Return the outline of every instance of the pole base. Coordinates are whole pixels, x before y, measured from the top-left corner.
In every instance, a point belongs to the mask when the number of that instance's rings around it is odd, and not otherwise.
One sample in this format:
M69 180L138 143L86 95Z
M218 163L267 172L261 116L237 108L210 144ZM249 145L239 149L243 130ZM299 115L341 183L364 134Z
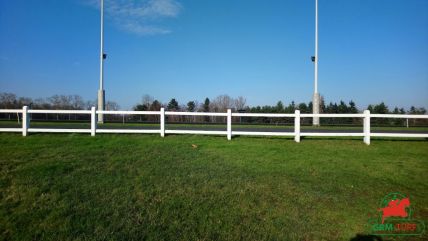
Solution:
M98 93L98 110L105 110L105 90L99 90ZM104 121L103 114L98 114L98 123L104 123Z
M320 112L320 97L319 93L315 93L314 92L312 105L313 109L313 114L319 114ZM320 126L320 118L318 117L313 117L313 126Z

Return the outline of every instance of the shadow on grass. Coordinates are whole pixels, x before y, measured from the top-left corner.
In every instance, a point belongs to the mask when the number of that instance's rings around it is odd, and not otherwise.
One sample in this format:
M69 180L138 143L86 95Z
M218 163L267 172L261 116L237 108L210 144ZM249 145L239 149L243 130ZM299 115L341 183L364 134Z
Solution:
M348 141L363 142L362 138L348 137L313 137L303 136L300 138L302 142L306 140L316 141L335 140ZM371 138L371 142L427 142L428 138L417 138L413 139L405 138ZM251 139L272 139L294 141L294 136L253 136L233 135L232 139L248 138ZM71 136L76 135L83 135L81 136L89 135L90 137L90 133L80 133L46 132L32 132L27 135L34 135L38 136L50 134L63 135L67 135ZM138 133L97 133L96 136L113 135L144 135L159 136L159 134L146 133L142 134ZM194 134L166 134L164 138L168 138L168 136L198 136ZM224 135L204 135L207 136L212 136L224 138ZM21 134L20 132L16 132L17 135Z
M383 241L383 239L381 237L373 235L369 235L357 234L356 236L350 239L350 241Z
M314 141L336 140L347 141L354 141L363 142L363 137L359 138L353 137L316 137L302 136L300 137L301 141L309 140ZM405 138L371 138L371 141L374 142L380 141L381 142L386 141L391 142L389 141L396 142L424 142L428 141L428 138L417 138L413 139ZM243 138L265 139L280 139L294 141L294 137L292 136L249 136L233 135L232 139Z
M396 137L398 138L373 138L372 136L371 141L372 142L386 142L384 141L391 142L424 142L428 141L428 138L413 138L415 139L402 138ZM356 138L348 137L350 138L344 137L301 137L301 140L310 140L314 141L333 140L338 140L355 141L359 141L363 142L362 136L361 138Z

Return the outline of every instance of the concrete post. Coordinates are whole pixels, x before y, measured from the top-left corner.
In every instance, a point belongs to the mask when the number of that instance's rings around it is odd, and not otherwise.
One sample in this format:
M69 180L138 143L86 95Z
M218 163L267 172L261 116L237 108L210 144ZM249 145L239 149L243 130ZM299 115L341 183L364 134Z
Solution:
M91 107L91 136L95 136L96 132L97 123L96 116L96 109L95 107Z
M103 90L99 90L98 93L98 110L105 110L105 91ZM104 120L103 115L104 114L100 113L98 115L98 123L104 123Z
M228 109L227 112L227 139L230 140L231 140L232 136L232 116L231 109Z
M320 97L319 93L314 93L313 98L313 104L312 102L313 110L313 114L319 114L320 112ZM320 118L318 117L313 117L313 126L319 126L320 124Z
M163 108L161 108L160 113L160 133L161 137L164 137L165 135L165 109Z
M28 112L28 108L27 106L23 106L22 119L22 134L23 136L27 136L28 132L29 124L30 126L30 121Z
M295 142L299 143L300 141L300 110L295 110L295 119L294 123L295 133Z
M364 134L364 143L368 145L370 145L370 111L368 110L364 110L364 128L363 126Z

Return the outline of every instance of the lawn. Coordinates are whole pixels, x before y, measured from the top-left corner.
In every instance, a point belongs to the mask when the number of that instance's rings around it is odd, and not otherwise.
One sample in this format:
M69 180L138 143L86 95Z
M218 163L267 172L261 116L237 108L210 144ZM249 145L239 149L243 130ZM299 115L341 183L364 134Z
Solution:
M228 142L225 137L184 135L161 138L157 135L100 135L94 136L75 134L32 134L28 137L2 133L0 139L0 240L351 240L358 234L368 234L368 218L376 214L381 199L390 192L400 192L410 196L415 211L414 217L428 222L428 140L400 140L374 139L368 147L360 139L305 139L299 144L287 138L236 137ZM427 240L426 235L409 240Z

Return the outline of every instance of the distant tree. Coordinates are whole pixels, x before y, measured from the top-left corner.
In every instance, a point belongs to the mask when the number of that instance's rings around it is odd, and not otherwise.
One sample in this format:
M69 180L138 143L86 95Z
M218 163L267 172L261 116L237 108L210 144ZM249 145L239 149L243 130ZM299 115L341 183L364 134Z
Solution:
M293 100L288 106L286 109L287 114L288 113L292 113L295 112L296 108L295 102Z
M395 107L392 113L395 114L399 114L399 110L398 107Z
M192 112L194 112L196 107L195 101L189 101L187 104L187 111Z
M326 108L326 113L337 113L338 111L338 107L336 103L333 104L331 101Z
M395 118L397 119L393 119L393 121L392 121L394 125L399 125L403 124L403 119ZM391 112L394 114L400 114L400 111L398 107L395 107L393 111Z
M88 100L90 101L86 101L85 104L85 108L87 109L91 109L92 107L96 107L97 105L97 101L93 100Z
M383 103L385 102L381 102L380 104L374 106L373 109L373 113L381 114L385 114L389 113L388 107Z
M17 97L15 94L9 93L0 93L0 107L5 109L20 108L20 105L19 107L17 101Z
M210 110L210 99L208 98L206 98L203 105L203 112L209 112Z
M19 97L18 102L18 106L22 107L23 106L30 106L28 107L32 108L33 102L34 101L30 98L26 97Z
M381 103L374 106L373 107L373 112L371 113L382 114L387 114L389 113L389 109L388 108L384 103L385 102L381 102ZM390 120L389 120L385 118L376 118L375 121L378 124L384 125L390 123Z
M275 112L280 113L284 112L284 106L282 102L283 101L278 101L275 108L274 107L275 111Z
M345 102L341 100L338 106L338 113L348 113L348 107Z
M409 111L409 114L424 114L426 113L426 109L422 107L423 108L417 108L413 106L412 105Z
M120 109L120 107L116 102L112 101L107 101L105 105L105 109L108 110L110 110L115 111Z
M149 110L152 111L160 111L161 107L162 107L161 103L157 100L154 100L150 106Z
M245 107L246 103L246 99L244 97L240 96L238 98L234 100L235 104L233 105L235 105L235 109L238 110L243 110Z
M84 100L81 96L77 95L72 95L74 96L70 96L72 109L78 110L85 109L85 104Z
M210 100L207 96L207 98L205 98L204 103L202 105L202 111L205 112L210 112ZM209 122L210 121L210 117L208 116L204 116L203 118L205 122Z
M233 108L234 101L230 96L226 95L219 95L211 102L210 109L215 111L216 112L226 112L227 109L232 108Z
M48 100L51 105L53 109L60 109L62 105L61 97L58 95L54 95L50 97L49 96Z
M167 109L171 111L175 111L179 110L179 105L177 101L176 101L174 97L173 99L171 99L167 106Z
M138 104L132 108L134 109L132 110L137 111L146 111L150 108L143 104Z
M320 113L324 113L326 108L324 97L325 96L321 96L320 99ZM312 104L313 106L312 102L309 103L311 113L313 111L312 108Z
M309 112L308 105L307 107L306 103L301 103L298 105L298 109L299 109L301 113L307 113Z
M349 113L358 113L358 110L356 106L355 102L352 101L352 99L349 103Z
M147 94L146 94L142 97L142 101L141 104L146 106L147 108L148 109L152 103L153 103L154 99L153 97Z
M31 108L36 109L51 109L51 105L48 103L46 99L42 98L38 98L36 99L35 99L33 103L33 107Z

